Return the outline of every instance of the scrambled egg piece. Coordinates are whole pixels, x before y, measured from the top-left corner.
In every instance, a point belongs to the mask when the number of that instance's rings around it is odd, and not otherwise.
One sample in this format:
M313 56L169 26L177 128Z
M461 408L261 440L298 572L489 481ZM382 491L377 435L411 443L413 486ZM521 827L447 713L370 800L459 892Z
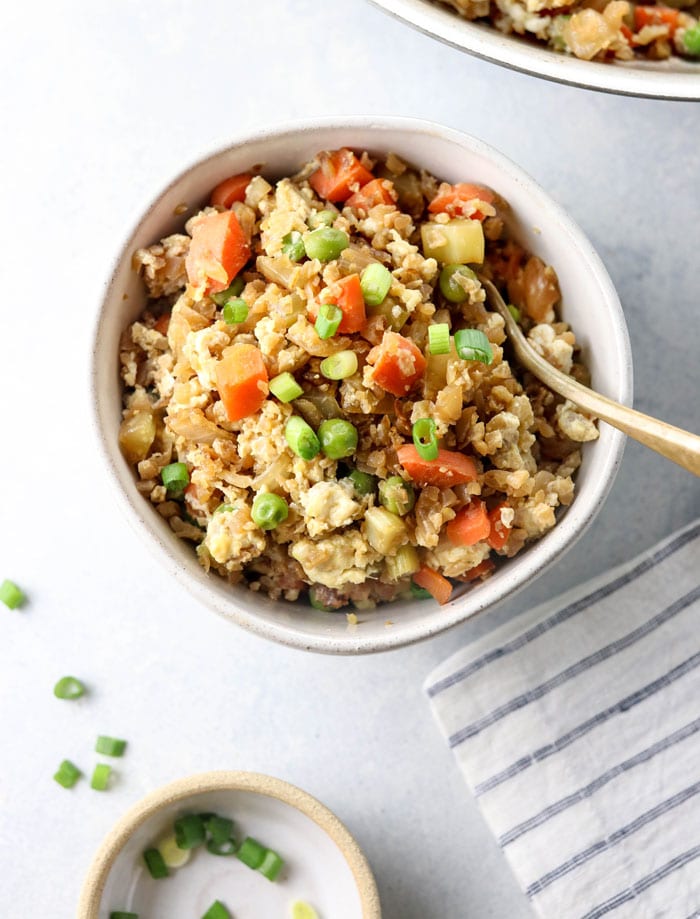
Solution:
M321 481L314 485L306 492L299 495L304 510L306 527L310 537L315 537L331 530L347 526L360 516L363 508L352 496L352 483L344 483Z
M290 548L290 553L301 565L310 581L334 588L340 588L349 583L362 584L371 573L368 569L381 558L362 537L359 531L354 530L331 536L321 540L301 539Z
M446 577L457 577L474 567L489 556L490 548L485 540L470 546L454 546L446 535L442 535L436 548L428 550L425 556L425 563L430 567L440 570Z
M231 510L216 512L209 520L204 544L214 560L232 570L239 570L246 563L262 554L266 547L266 537L252 520L250 510L247 504L241 502L233 505Z

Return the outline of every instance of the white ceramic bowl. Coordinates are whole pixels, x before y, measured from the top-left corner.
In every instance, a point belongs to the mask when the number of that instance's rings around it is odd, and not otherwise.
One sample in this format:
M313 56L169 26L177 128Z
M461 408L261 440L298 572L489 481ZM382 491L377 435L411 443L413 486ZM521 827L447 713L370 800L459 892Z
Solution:
M603 424L599 440L585 446L575 499L551 532L502 566L486 581L457 588L450 603L440 608L432 601L398 601L373 613L359 614L360 624L348 625L345 616L314 611L304 602L275 601L242 587L232 587L217 575L204 573L190 544L175 537L167 524L137 491L133 473L119 451L118 432L121 416L121 391L118 370L118 342L123 329L142 312L146 291L130 266L133 251L181 228L185 217L174 215L175 207L186 201L190 214L208 198L209 190L225 177L260 164L268 177L290 175L319 150L350 146L378 153L390 151L448 181L476 181L496 189L513 206L509 229L523 244L557 269L563 295L563 315L575 330L596 389L613 398L629 404L632 392L632 372L628 336L619 300L601 261L579 228L521 169L481 141L433 123L411 119L354 116L335 121L328 119L269 130L241 139L195 163L170 182L145 211L119 251L104 296L95 332L92 371L92 391L98 436L116 492L130 520L165 565L198 599L234 622L258 634L292 646L329 653L359 653L386 650L432 636L488 608L525 585L571 547L597 513L616 475L623 448L624 436Z
M369 0L376 6L425 33L478 57L509 68L557 82L613 93L643 97L683 100L700 100L700 64L675 57L661 62L643 61L619 62L609 64L586 61L558 52L519 36L505 35L489 24L465 20L453 9L428 0Z
M222 771L193 775L161 787L133 806L108 834L95 855L82 889L77 919L108 919L111 911L130 911L151 919L189 919L203 915L216 898L226 905L237 919L258 919L262 916L288 917L290 903L298 899L310 903L324 919L381 919L379 899L371 869L351 834L332 812L309 794L279 779L255 773ZM233 819L239 839L249 835L280 854L286 862L275 884L232 857L217 857L196 849L188 863L172 871L167 879L152 880L144 866L142 854L171 832L175 819L186 814L207 812Z

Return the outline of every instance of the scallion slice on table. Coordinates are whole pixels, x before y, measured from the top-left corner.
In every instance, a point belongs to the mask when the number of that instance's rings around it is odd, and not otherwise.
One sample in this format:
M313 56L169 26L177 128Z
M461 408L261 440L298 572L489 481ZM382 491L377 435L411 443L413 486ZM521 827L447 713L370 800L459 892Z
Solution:
M0 599L9 609L13 610L22 605L26 598L21 589L13 582L7 579L0 584Z
M299 262L305 257L306 252L301 233L297 231L292 231L283 237L282 244L282 253L288 257L293 262Z
M161 472L161 480L167 492L170 497L177 497L181 495L184 490L189 484L189 474L186 463L181 462L177 462L164 466Z
M353 375L357 371L358 365L358 361L356 353L350 350L342 350L324 359L320 365L320 372L326 378L332 380L343 380Z
M289 511L287 502L280 495L265 492L257 494L253 501L251 516L254 523L263 530L273 530L287 519Z
M201 845L205 842L206 836L204 821L199 815L190 814L176 819L174 825L174 830L177 846L182 849L189 850Z
M335 304L331 303L324 303L319 306L318 314L314 327L320 339L326 340L334 336L338 329L342 320L343 314L339 307Z
M227 908L218 900L216 900L202 917L202 919L231 919L231 915Z
M225 303L223 309L223 318L226 323L230 325L241 323L247 319L249 312L248 304L245 300L238 298L232 298Z
M125 740L114 738L104 735L100 735L97 739L95 747L95 751L100 754L115 757L119 757L123 756L127 743Z
M82 697L86 691L84 684L79 680L72 676L64 676L55 683L53 692L55 697L64 700L73 700Z
M380 305L386 298L390 290L393 279L391 272L383 265L379 263L372 263L365 268L361 276L361 289L365 303L369 306L375 307Z
M412 436L414 444L419 455L424 460L431 461L437 459L439 452L439 448L435 421L430 418L423 418L416 421L412 428Z
M290 372L284 372L269 380L269 386L270 392L283 403L288 403L303 394L303 389Z
M73 788L83 773L69 760L62 761L53 777L55 781L63 787L67 789Z
M143 853L143 857L150 876L154 879L161 879L169 876L169 870L159 850L155 848L150 848Z
M285 427L285 438L289 446L296 455L308 461L313 459L321 450L321 444L312 427L300 416L294 415L289 418Z
M239 297L245 286L245 283L241 277L236 277L228 288L222 291L210 294L211 299L219 306L224 306L224 304L232 298Z
M95 766L93 772L91 780L91 788L95 790L102 791L107 789L112 771L112 767L110 765L100 763Z
M429 346L429 350L432 355L440 355L449 353L450 347L450 329L448 323L434 323L428 327Z
M454 336L455 344L458 355L462 360L479 361L487 365L492 363L493 359L493 353L490 341L487 337L481 330L473 329L464 329L456 332Z
M168 869L176 869L185 865L189 860L191 856L191 850L178 847L176 835L172 833L165 837L158 843L157 848L161 855L165 864Z

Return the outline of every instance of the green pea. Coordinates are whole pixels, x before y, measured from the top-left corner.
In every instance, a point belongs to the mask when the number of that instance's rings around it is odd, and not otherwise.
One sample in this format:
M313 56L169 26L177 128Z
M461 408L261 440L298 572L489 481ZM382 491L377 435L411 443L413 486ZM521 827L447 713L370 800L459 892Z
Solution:
M273 493L258 493L253 502L251 516L254 523L263 530L270 530L275 529L278 525L286 520L288 516L288 506L286 501L280 496Z
M379 501L388 511L402 517L413 509L415 502L415 493L412 485L404 480L399 476L392 476L379 483Z
M331 227L321 226L305 235L304 244L307 255L311 258L315 258L323 262L331 261L339 256L343 250L349 246L349 237L345 232Z
M348 475L348 477L352 483L355 491L360 495L363 496L375 493L377 489L377 480L376 476L363 472L357 469L353 469Z
M299 262L305 257L306 252L301 233L297 231L292 231L284 236L282 242L282 253L288 257L293 262Z
M337 213L329 209L323 209L325 210L318 211L310 216L308 222L310 229L315 229L322 226L331 227L337 216Z
M469 294L459 282L459 278L464 278L476 281L477 277L473 270L464 265L458 264L449 264L444 266L440 274L439 281L440 289L443 295L449 302L456 303L461 303L467 300Z
M355 452L358 442L358 431L350 422L337 418L324 420L318 428L318 437L324 454L331 459L340 459L350 456Z

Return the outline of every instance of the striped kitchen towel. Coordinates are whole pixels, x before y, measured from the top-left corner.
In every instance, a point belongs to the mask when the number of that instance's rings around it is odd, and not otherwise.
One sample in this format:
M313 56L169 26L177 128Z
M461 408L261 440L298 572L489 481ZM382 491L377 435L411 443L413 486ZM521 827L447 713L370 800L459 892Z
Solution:
M524 614L451 657L431 675L425 686L438 722L485 817L536 912L547 919L593 919L610 915L616 919L689 919L700 915L700 521L695 522L636 559Z

